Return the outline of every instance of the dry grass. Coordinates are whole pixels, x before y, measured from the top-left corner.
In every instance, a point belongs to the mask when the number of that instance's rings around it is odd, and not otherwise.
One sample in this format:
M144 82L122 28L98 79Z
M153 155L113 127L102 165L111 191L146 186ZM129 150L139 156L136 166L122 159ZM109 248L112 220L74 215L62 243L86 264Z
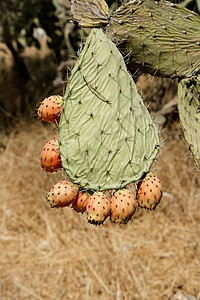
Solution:
M45 192L49 190L50 186L64 176L61 172L49 175L40 168L39 157L40 151L45 142L57 134L54 127L35 121L23 123L8 136L4 138L5 148L0 154L1 171L0 175L1 187L0 210L0 300L20 299L33 300L33 299L64 300L72 299L82 300L111 299L115 300L150 299L175 299L175 293L180 290L196 299L200 299L200 182L199 174L194 165L193 158L189 155L187 146L182 138L178 137L178 133L165 131L164 137L169 137L158 159L159 163L153 166L164 185L164 196L159 206L154 212L138 211L133 219L126 225L116 225L107 220L103 226L95 227L87 223L86 216L77 214L69 208L61 209L50 209L45 200Z

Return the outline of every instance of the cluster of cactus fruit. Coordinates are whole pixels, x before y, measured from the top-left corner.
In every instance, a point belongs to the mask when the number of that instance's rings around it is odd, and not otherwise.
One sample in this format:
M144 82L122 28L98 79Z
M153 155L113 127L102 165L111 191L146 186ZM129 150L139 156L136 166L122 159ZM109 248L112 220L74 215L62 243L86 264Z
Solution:
M46 196L47 200L52 208L72 207L75 212L84 214L86 211L88 222L95 225L103 224L105 220L109 217L112 222L120 224L125 224L129 222L135 213L138 207L144 208L150 210L154 210L160 201L162 194L162 189L160 181L156 175L149 171L148 173L143 175L144 178L138 181L136 194L130 191L128 187L114 191L113 190L110 197L106 196L102 191L95 191L83 189L80 185L73 183L69 178L58 182L52 186ZM41 167L48 172L55 172L62 169L62 162L59 147L59 141L57 138L51 140L45 144L41 152L40 158L41 162ZM59 123L61 113L63 109L63 100L61 96L54 95L44 99L41 103L38 112L39 118L44 121L54 123ZM52 107L52 98L55 104Z
M178 98L178 110L185 137L194 156L198 167L200 167L200 150L199 146L200 126L200 17L196 14L179 5L166 1L141 0L131 1L117 9L114 13L110 13L105 0L72 0L72 17L80 26L93 28L86 41L83 49L71 73L66 89L64 97L53 95L43 100L38 110L38 116L43 121L55 123L59 126L59 138L53 139L46 143L41 152L41 167L48 172L55 172L63 169L67 178L53 185L47 195L47 200L52 208L72 207L77 213L86 213L88 222L95 225L101 225L108 217L113 223L124 224L129 222L139 207L154 211L162 197L162 186L157 176L150 171L151 166L158 153L159 147L159 139L157 130L139 94L129 71L133 73L136 69L153 75L179 79ZM132 191L131 183L135 183L136 191ZM127 60L126 65L122 55L118 49L123 53Z
M179 5L166 1L141 0L131 1L117 9L114 13L110 13L105 0L72 0L72 17L80 26L92 28L74 68L71 73L66 89L64 97L55 95L45 99L41 104L38 110L38 115L41 120L58 124L59 128L59 138L51 140L43 147L41 154L41 167L48 172L54 172L63 169L67 177L66 180L60 181L53 186L46 196L51 207L71 207L78 213L87 213L87 219L91 224L100 225L109 217L113 223L125 224L130 220L139 207L154 211L162 198L162 186L157 176L150 171L151 166L158 153L159 147L159 139L157 130L141 97L129 72L133 73L136 69L158 76L174 78L179 78L178 107L181 122L187 142L195 157L196 164L200 166L199 134L200 130L200 96L200 17L196 14ZM136 193L132 192L129 185L134 183L136 187ZM123 53L127 60L126 64L122 55L118 49Z
M54 95L43 100L38 109L38 115L41 120L58 124L59 128L59 138L51 140L45 144L41 152L41 167L48 172L55 172L62 168L67 176L66 180L60 181L53 186L47 195L47 199L51 207L71 207L76 211L82 213L86 212L88 221L95 225L102 224L109 215L112 222L125 224L132 218L138 206L151 210L155 209L162 196L162 190L159 179L149 171L152 164L158 153L159 147L159 141L158 132L129 72L126 67L123 57L115 45L101 29L92 29L86 41L83 49L71 73L66 89L64 97ZM139 182L136 195L128 188L129 184ZM110 197L105 194L109 191Z

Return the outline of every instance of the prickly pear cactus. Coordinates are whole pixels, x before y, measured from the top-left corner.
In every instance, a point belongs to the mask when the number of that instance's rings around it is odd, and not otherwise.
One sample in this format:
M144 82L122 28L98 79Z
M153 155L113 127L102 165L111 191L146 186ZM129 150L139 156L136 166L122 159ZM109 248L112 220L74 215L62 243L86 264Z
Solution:
M183 128L185 138L188 144L190 149L194 155L195 160L198 167L200 168L200 75L193 77L189 79L181 80L178 86L178 108L180 120Z
M159 146L159 140L157 130L140 96L137 91L134 81L127 71L124 61L122 56L110 39L105 35L101 29L93 29L88 37L83 50L71 74L64 98L64 104L59 125L60 152L62 161L62 165L66 173L74 183L77 183L84 188L96 190L119 189L134 181L140 179L144 172L148 171L157 154Z

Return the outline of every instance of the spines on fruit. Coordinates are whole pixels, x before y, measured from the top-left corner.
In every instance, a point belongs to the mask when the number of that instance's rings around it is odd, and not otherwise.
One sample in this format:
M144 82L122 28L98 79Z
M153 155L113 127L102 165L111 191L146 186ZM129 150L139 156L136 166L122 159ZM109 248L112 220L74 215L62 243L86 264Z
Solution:
M50 204L51 207L56 207L56 208L69 206L71 204L75 201L78 192L79 186L67 180L63 181L60 181L51 187L51 188L48 194L47 195L47 200Z
M110 201L106 198L102 192L96 192L88 198L86 205L86 210L88 218L88 220L91 224L98 225L102 224L105 220L110 214Z
M142 209L143 208L150 210L154 210L159 203L162 197L162 188L161 183L159 179L156 175L151 172L150 172L144 177L145 178L138 183L138 184L136 197L139 205Z
M119 223L126 224L132 217L135 213L136 212L137 204L136 200L132 192L131 192L127 189L122 189L117 191L113 194L113 195L110 200L111 208L111 221L115 223Z
M88 194L86 192L82 191L80 191L77 196L77 197L73 203L72 204L73 209L77 212L84 213L86 210L86 205L88 197Z
M62 112L63 106L63 97L58 95L53 95L49 97L44 99L41 103L38 109L38 115L39 117L42 121L54 123L59 121L61 112Z
M49 172L53 172L57 171L62 168L62 164L59 149L59 143L58 139L53 139L51 140L45 144L41 152L40 158L41 160L41 166L45 171Z

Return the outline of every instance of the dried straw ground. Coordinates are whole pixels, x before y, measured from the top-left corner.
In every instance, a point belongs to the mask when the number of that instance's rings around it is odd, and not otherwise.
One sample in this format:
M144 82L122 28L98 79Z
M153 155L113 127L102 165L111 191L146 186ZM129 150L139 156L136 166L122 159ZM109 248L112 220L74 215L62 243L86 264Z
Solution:
M30 122L24 122L12 131L10 135L5 137L1 141L5 146L0 153L0 161L1 169L0 176L1 186L0 209L0 300L36 300L69 300L98 300L171 299L200 299L200 175L195 166L186 144L182 138L179 130L170 132L166 129L163 135L167 139L158 158L159 164L154 164L153 168L162 181L164 190L164 196L158 208L153 212L139 210L131 221L126 225L116 225L107 220L103 226L95 227L87 223L86 215L77 214L69 208L59 209L51 209L45 199L45 192L63 176L62 171L55 174L47 174L40 167L39 157L40 151L45 142L54 137L57 133L53 127L34 120Z

